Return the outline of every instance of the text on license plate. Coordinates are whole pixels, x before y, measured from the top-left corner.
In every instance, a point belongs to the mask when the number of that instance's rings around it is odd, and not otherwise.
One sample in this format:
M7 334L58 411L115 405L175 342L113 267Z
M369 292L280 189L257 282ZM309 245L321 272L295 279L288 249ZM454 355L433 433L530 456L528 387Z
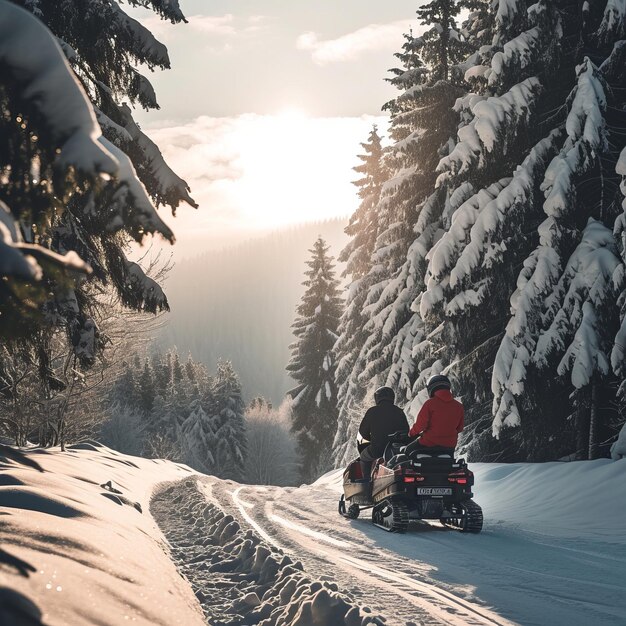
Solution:
M440 496L447 495L452 495L452 488L443 488L421 487L417 487L417 495L436 495Z

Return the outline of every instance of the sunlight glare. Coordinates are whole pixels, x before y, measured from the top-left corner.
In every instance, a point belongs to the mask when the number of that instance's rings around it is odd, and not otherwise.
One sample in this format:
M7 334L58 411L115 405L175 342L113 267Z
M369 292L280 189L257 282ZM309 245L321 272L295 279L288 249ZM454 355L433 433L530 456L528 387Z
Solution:
M277 112L277 117L282 119L288 122L300 122L308 118L307 113L302 109L297 107L289 106L284 108Z

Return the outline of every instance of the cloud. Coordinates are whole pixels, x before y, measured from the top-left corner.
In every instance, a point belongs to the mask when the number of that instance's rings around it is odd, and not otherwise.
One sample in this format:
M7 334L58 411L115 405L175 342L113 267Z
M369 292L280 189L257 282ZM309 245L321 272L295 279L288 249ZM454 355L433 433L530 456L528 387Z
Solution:
M232 14L226 14L222 16L202 15L199 14L188 17L189 29L201 33L228 36L234 36L237 32L235 25L235 16Z
M402 41L402 35L409 31L410 23L408 20L381 24L371 24L350 33L345 34L337 38L324 40L320 39L318 34L314 32L307 32L300 35L296 42L296 48L310 52L314 62L320 65L341 62L353 61L359 58L365 53L372 51L389 50L397 49Z
M191 185L193 197L201 204L198 211L180 209L176 219L168 220L183 248L201 240L211 247L215 243L247 237L252 233L275 229L302 222L348 215L359 205L356 189L351 183L356 176L352 169L358 163L357 154L373 123L385 128L387 118L357 117L310 118L294 110L275 115L248 114L235 117L200 117L186 124L143 128L159 146L171 167Z
M230 13L222 15L209 15L199 14L187 16L188 23L172 25L169 21L163 20L154 14L140 19L141 23L153 33L157 38L168 39L181 35L189 36L190 31L197 35L206 35L214 37L229 38L258 32L266 28L264 15L256 15L241 17Z

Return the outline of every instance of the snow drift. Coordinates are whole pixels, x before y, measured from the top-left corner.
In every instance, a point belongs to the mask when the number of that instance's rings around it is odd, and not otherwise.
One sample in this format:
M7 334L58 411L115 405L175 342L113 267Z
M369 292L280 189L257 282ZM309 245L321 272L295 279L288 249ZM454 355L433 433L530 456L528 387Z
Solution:
M0 503L2 518L0 529L0 624L14 625L43 623L47 626L137 623L146 625L191 626L204 624L201 610L188 585L180 576L164 549L163 537L148 511L152 491L161 481L182 479L192 473L189 468L164 461L154 461L126 456L94 443L82 443L65 451L36 449L24 456L26 461L36 461L43 471L30 467L0 451Z

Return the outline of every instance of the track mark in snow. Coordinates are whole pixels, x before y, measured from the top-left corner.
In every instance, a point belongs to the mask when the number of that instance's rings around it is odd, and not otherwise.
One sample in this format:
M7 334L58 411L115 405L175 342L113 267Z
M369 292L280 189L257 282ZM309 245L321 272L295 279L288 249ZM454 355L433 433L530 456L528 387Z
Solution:
M489 625L510 626L514 624L486 608L479 607L431 584L418 581L411 577L393 572L356 558L344 555L337 555L337 559L345 562L363 571L378 575L396 584L400 584L409 589L417 591L433 597L443 605L447 605L452 609L461 613L465 612L474 619L478 619L478 622L467 622L463 617L458 624L479 623Z
M273 512L272 501L267 501L265 508L265 514L269 521L276 521L282 525L295 541L315 554L323 556L344 569L357 570L359 578L405 599L429 614L453 626L481 625L486 626L513 626L514 622L509 621L487 608L476 605L432 584L416 580L410 576L388 570L373 563L348 555L341 551L330 550L311 539L333 540L329 536L306 528L277 516ZM334 540L348 548L352 547L349 543ZM430 596L429 600L423 596Z
M245 506L238 496L238 495L243 488L243 485L231 493L232 500L242 516L250 526L252 526L263 539L272 545L282 550L282 546L261 527L247 512Z
M325 534L308 528L295 523L274 514L271 514L267 517L272 521L274 521L285 527L296 531L299 533L304 534L324 542L338 547L349 548L350 544L347 542L336 539Z

